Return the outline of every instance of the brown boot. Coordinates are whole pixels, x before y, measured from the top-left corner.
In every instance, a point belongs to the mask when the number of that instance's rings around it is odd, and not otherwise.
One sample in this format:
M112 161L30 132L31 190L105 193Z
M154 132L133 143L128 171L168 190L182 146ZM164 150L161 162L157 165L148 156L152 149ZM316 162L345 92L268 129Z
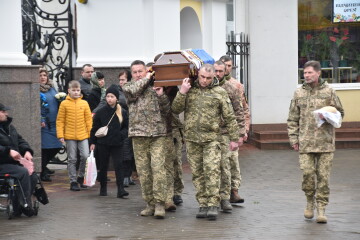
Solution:
M163 219L165 216L165 207L163 203L157 203L156 202L155 207L154 217L159 219Z
M238 189L232 189L231 192L230 199L230 203L244 203L244 199L240 197L240 195L238 193Z
M327 223L327 217L325 215L325 207L321 207L323 206L317 208L317 215L316 222L319 223Z
M165 210L168 211L176 211L176 207L174 203L172 202L167 202L169 203L165 203Z
M312 219L314 216L314 210L315 208L314 199L310 197L308 197L307 200L307 205L305 210L304 211L304 217L308 219Z

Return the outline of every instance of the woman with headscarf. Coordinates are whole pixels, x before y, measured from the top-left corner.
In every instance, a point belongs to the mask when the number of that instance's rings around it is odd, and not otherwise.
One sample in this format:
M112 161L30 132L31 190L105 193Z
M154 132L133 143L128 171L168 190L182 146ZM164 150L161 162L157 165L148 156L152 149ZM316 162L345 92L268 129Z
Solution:
M128 114L126 110L120 106L118 102L119 98L119 93L117 85L111 85L106 91L106 104L100 108L94 116L93 125L90 135L90 150L94 150L96 145L98 161L99 159L100 170L98 174L98 179L100 182L100 196L107 196L107 173L110 157L112 158L114 166L116 178L116 183L118 188L117 197L122 198L130 194L124 190L123 180L124 182L124 172L123 163L124 155L122 146L124 141L128 135ZM106 136L102 137L96 137L95 134L98 129L105 126L108 126L108 132Z
M94 72L91 77L91 81L93 85L93 87L90 93L87 101L88 101L91 111L93 112L94 109L98 106L102 99L103 100L105 101L105 91L106 93L105 84L105 80L104 75L100 72Z
M55 172L48 169L47 165L52 158L57 154L62 147L61 143L58 139L56 135L56 121L58 110L58 100L54 97L57 93L49 79L47 70L41 67L39 70L40 93L41 103L41 148L42 166L42 170L40 175L41 181L51 181L49 174L53 174Z

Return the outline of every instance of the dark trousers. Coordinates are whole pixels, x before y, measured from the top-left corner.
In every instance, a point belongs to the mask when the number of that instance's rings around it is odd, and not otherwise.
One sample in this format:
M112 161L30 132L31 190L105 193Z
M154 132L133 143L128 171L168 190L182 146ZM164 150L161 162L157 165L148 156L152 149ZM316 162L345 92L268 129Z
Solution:
M101 183L105 183L107 180L107 174L110 158L111 157L113 161L115 172L116 178L116 182L118 187L123 186L124 177L123 156L121 148L118 146L111 146L99 144L96 145L97 151L97 156L99 159L99 163L100 167L98 175L98 179Z
M42 171L41 171L43 174L46 168L46 167L52 158L54 158L56 154L60 151L61 148L52 148L50 149L42 149L41 151L42 167Z
M36 174L34 173L30 176L27 169L21 166L12 164L0 164L0 175L9 174L10 174L11 177L15 177L19 180L22 187L28 204L31 206L31 197L34 192L34 190L38 180ZM19 198L20 203L23 205L24 203L21 195L18 193L17 195Z

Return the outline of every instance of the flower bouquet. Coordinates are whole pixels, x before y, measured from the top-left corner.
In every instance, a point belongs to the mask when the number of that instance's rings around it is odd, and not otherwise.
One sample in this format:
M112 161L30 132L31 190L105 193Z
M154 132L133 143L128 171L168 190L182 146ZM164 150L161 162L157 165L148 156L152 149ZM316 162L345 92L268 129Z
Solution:
M60 92L56 94L55 97L59 102L61 102L66 99L67 94L63 92Z

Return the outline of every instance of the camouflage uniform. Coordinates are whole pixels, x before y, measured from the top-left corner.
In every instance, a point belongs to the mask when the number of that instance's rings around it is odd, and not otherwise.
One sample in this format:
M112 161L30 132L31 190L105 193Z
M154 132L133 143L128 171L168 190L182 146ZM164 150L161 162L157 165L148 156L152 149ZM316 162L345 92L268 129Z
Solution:
M185 110L184 119L185 117L184 130L188 160L192 170L192 180L197 192L196 197L200 207L207 207L218 206L220 201L219 191L220 183L220 166L221 150L219 141L220 131L220 123L222 118L228 130L231 141L238 141L239 135L239 129L236 122L232 106L230 100L226 91L218 86L218 80L214 78L213 82L205 89L200 88L198 81L195 81L194 85L186 95L178 93L172 104L172 110L176 115Z
M329 188L328 184L334 150L335 152L335 130L333 126L326 122L318 128L312 112L326 106L332 106L336 108L343 117L344 113L341 103L334 90L324 81L320 78L319 85L313 88L304 82L303 86L296 90L290 105L289 116L287 121L288 127L288 133L291 146L299 143L299 157L300 167L303 172L302 189L309 199L316 197L317 205L323 207L328 204L329 194ZM315 177L317 178L315 183Z
M220 196L222 200L230 200L231 182L232 177L231 172L231 166L234 166L234 162L230 164L230 159L238 163L238 159L230 158L234 156L230 150L229 145L230 141L227 129L222 123L221 128L222 135L220 140L221 146L221 175ZM227 92L231 102L240 131L239 133L239 137L243 137L245 134L245 122L244 118L243 107L239 97L240 95L240 91L234 85L224 78L220 81L219 85ZM233 172L236 172L237 169L233 169ZM239 176L239 174L233 176ZM239 166L239 164L236 165Z
M168 136L167 138L166 136L166 147L163 153L164 153L166 158L165 159L166 179L167 184L166 187L166 199L165 203L173 203L174 187L174 163L176 159L175 147L174 145L173 138L172 136Z
M244 117L245 119L245 127L247 135L249 133L250 123L250 110L247 102L246 99L244 91L244 86L239 81L234 78L230 74L224 77L227 80L236 87L240 91L238 96L240 96L240 100L242 104ZM233 150L230 154L230 159L231 185L231 189L239 189L239 188L241 184L241 179L240 166L238 156L238 152Z
M184 188L184 184L182 176L182 157L183 135L183 125L180 120L178 115L174 114L173 113L172 124L172 131L173 141L175 149L174 174L174 195L179 195L180 197Z
M129 107L129 137L132 137L133 143L134 153L137 169L140 176L140 180L143 198L148 204L152 206L156 203L164 203L166 199L166 188L167 184L165 166L165 153L167 150L167 140L171 133L170 110L170 101L166 95L158 96L150 85L150 80L145 78L140 80L127 83L123 88L123 90L127 98Z

